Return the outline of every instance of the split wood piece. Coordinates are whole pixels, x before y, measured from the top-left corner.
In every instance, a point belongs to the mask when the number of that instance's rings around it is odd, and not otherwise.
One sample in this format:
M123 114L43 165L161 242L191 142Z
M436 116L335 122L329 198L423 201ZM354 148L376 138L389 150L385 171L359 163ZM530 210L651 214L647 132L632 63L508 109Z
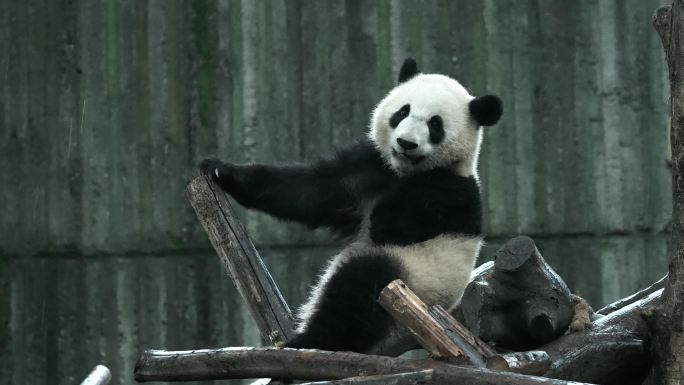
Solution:
M111 372L106 366L102 365L96 365L87 377L81 383L81 385L107 385L111 380Z
M545 261L530 238L525 236L519 236L509 241L497 251L494 262L485 265L476 271L465 290L458 309L461 314L457 315L473 333L483 340L495 342L498 346L514 350L524 350L535 349L563 334L571 321L574 309L569 290L564 282Z
M648 371L650 366L648 325L643 316L644 312L661 303L662 289L640 300L611 313L595 321L591 329L563 336L541 347L550 356L552 363L549 371L543 374L545 377L605 384L641 384Z
M381 292L378 299L380 304L398 324L407 328L416 338L421 345L435 358L444 358L465 356L472 365L479 367L485 367L487 357L496 354L492 348L482 342L454 319L440 306L429 307L411 291L402 280L397 279L388 284Z
M378 301L398 323L406 328L433 357L441 359L460 356L464 352L463 356L472 364L476 366L525 374L538 375L548 371L551 362L548 355L544 352L526 352L498 355L493 348L478 338L440 306L428 306L423 302L400 280L394 280L380 294Z
M650 286L632 295L614 302L602 308L595 313L606 315L649 296L651 294L663 288L667 279L667 274L664 277L654 283Z
M223 263L228 274L236 285L240 294L248 305L252 316L264 339L275 345L283 345L294 333L294 320L288 306L243 227L237 218L226 194L208 178L201 176L194 179L186 189L186 194L192 205L216 252Z
M228 379L259 378L263 377L299 380L330 380L353 377L401 373L435 369L435 384L458 383L473 385L509 384L528 385L579 385L579 383L480 368L456 366L433 360L413 360L348 352L335 352L281 348L225 348L214 350L178 351L145 351L136 364L134 373L136 381L194 381Z

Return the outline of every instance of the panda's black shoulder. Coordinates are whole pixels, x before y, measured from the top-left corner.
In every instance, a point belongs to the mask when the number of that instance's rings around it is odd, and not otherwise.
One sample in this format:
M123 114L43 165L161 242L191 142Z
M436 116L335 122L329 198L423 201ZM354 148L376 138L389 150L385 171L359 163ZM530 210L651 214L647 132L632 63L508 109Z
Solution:
M371 198L385 190L398 178L395 173L391 171L374 145L365 140L356 142L349 146L338 150L332 159L317 166L317 172L331 178L339 178L350 192L359 199Z

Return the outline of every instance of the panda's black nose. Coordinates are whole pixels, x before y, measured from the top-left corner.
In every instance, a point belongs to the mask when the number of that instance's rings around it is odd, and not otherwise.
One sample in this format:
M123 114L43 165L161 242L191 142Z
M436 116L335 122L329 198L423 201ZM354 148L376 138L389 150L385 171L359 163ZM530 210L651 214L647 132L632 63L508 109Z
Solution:
M418 146L416 143L399 138L397 138L397 142L403 149L408 150L414 149L418 147Z

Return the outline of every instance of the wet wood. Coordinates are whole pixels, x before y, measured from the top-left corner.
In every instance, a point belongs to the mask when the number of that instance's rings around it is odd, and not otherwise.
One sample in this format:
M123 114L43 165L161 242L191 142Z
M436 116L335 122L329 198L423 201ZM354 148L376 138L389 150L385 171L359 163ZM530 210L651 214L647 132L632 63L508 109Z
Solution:
M482 339L513 350L522 350L533 349L562 335L566 330L573 316L574 307L569 290L563 280L545 261L530 238L525 236L519 236L509 241L497 251L494 262L478 270L465 290L459 306L459 310L466 326Z
M468 330L451 316L440 306L428 306L413 293L401 280L397 279L385 287L379 295L378 302L395 320L398 324L408 329L422 346L435 358L444 358L464 356L473 366L484 367L488 356L495 354L494 350L482 342Z
M543 351L529 351L527 352L517 352L491 356L487 361L487 368L507 371L524 374L535 375L541 375L545 373L549 370L551 364L551 360L548 354Z
M559 385L571 385L566 381L518 374L481 368L456 366L433 360L412 360L347 352L335 352L281 348L223 348L225 349L185 351L145 351L136 364L134 375L136 381L185 381L254 378L268 377L272 378L308 380L332 380L352 377L391 374L435 369L435 383L463 383L471 385L511 384L526 385L540 384Z
M551 359L551 367L543 376L554 378L598 383L621 384L640 384L648 371L650 359L648 350L649 336L647 324L643 317L643 313L654 306L658 305L661 299L662 289L642 299L594 321L591 329L563 336L541 347L540 350L546 351Z
M294 320L288 306L242 225L237 218L228 198L212 181L204 177L197 177L187 187L186 194L226 271L237 287L264 339L275 345L282 345L294 332Z

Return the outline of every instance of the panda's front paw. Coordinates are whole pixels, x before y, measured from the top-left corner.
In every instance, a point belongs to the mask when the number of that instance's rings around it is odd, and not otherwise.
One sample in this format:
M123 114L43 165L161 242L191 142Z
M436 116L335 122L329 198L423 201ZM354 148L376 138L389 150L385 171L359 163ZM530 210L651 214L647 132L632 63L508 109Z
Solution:
M221 170L225 168L225 163L220 160L216 158L206 158L200 163L199 167L201 175L210 176L214 181L218 181L221 177Z

